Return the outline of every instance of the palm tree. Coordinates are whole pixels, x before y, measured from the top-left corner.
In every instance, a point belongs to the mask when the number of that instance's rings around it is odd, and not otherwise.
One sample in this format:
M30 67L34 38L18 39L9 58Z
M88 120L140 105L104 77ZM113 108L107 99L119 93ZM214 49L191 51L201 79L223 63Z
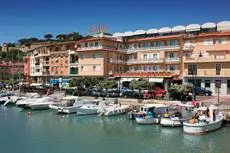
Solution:
M51 34L45 34L44 37L46 40L51 40L53 37L53 35Z

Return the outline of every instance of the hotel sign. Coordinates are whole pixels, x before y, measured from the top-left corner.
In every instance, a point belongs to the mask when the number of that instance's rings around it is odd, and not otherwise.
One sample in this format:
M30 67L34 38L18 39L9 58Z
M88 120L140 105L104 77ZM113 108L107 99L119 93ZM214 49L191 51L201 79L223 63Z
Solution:
M107 33L108 31L108 29L106 25L102 24L98 25L95 25L91 27L89 32L91 36L92 35L103 33Z

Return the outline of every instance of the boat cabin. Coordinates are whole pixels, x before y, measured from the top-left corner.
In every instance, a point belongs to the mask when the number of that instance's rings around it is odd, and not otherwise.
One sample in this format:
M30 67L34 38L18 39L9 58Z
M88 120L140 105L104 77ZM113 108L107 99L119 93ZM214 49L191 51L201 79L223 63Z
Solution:
M164 113L168 111L168 109L169 105L157 104L147 104L140 107L140 112L144 114L146 114L150 113L154 116L157 117L161 117Z

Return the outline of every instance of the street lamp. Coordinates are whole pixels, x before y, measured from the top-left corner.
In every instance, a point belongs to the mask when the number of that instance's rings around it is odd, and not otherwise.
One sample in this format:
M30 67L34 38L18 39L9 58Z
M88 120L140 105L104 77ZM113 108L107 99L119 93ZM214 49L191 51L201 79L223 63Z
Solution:
M196 62L196 70L194 66L193 68L194 78L194 82L193 95L193 99L195 102L196 98L196 91L195 93L197 82L197 74L198 70L197 72L198 68L198 61L201 56L202 58L202 56L201 52L200 52Z

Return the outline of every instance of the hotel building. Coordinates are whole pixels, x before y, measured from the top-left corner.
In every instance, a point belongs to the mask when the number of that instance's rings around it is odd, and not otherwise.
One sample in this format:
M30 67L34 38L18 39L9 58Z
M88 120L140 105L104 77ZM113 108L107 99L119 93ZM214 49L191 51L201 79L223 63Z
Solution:
M146 31L143 30L129 31L123 33L105 34L100 34L91 38L85 38L78 41L48 44L37 48L30 52L30 76L34 78L34 81L41 82L46 82L55 78L62 78L66 79L79 76L86 77L105 77L118 80L123 85L133 79L147 78L150 81L163 84L166 90L171 83L196 82L196 86L208 88L215 94L217 91L217 83L221 83L220 90L220 94L225 95L230 94L230 21L223 21L216 24L209 22L201 25L197 24L192 24L185 26L165 27L158 29L150 29Z

